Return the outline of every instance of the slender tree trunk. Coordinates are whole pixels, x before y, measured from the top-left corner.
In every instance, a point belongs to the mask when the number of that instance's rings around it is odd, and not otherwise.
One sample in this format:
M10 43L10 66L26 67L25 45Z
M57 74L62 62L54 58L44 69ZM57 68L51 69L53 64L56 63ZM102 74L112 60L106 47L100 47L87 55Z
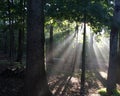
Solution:
M5 32L4 35L4 54L7 54L7 32Z
M69 22L67 28L68 28L67 32L68 30L67 38L70 34L70 25Z
M24 33L20 28L19 30L18 43L18 50L17 54L18 52L17 56L17 60L15 61L22 63L23 50L24 37Z
M28 15L27 24L27 52L27 56L26 75L26 81L25 86L26 84L25 96L51 96L47 82L46 74L45 70L44 51L44 20L44 0L28 0L28 12L27 17Z
M53 63L53 27L54 26L50 25L50 40L49 44L50 44L49 48L50 58L50 62Z
M113 23L111 28L110 39L110 50L109 65L108 71L107 86L107 92L108 96L110 96L114 93L113 92L116 88L116 82L117 84L116 76L117 72L116 74L117 70L117 64L116 59L117 61L116 57L117 59L118 47L118 30L120 22L120 0L115 0L115 5L113 19Z
M90 47L93 48L93 39L94 33L92 31L90 34Z
M13 3L13 1L9 2L11 1L8 0L8 6L9 20L9 27L10 41L10 49L9 53L10 59L10 65L13 65L14 57L14 38L13 25L13 18L11 12L11 6Z
M81 68L82 66L81 71L82 69L81 78L81 85L80 94L81 96L85 96L85 68L86 58L85 60L86 56L86 16L84 14L84 29L83 38L83 42L82 55L82 64Z
M119 32L119 49L118 50L120 55L120 30Z
M4 29L3 34L3 48L4 54L7 54L7 29L8 28ZM5 27L6 25L5 19L4 18L3 23Z
M22 63L23 50L24 42L24 26L25 28L24 23L24 10L23 12L24 8L24 0L20 0L21 10L22 15L21 18L21 25L23 25L22 28L19 29L18 42L18 50L17 54L18 52L17 56L17 60L15 61Z
M79 27L79 26L76 22L75 30L75 34L78 35Z

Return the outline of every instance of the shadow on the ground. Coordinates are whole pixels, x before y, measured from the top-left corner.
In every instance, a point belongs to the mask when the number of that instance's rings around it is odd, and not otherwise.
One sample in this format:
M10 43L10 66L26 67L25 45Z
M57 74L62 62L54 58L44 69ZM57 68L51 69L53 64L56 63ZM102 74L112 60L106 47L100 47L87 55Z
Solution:
M48 73L49 77L48 76L49 81L49 85L51 90L55 96L79 96L79 83L78 78L73 77L75 67L77 55L77 46L75 45L73 49L73 46L68 46L66 47L70 47L68 51L67 49L65 54L66 54L65 58L62 54L61 58L65 60L63 62L59 61L60 62L55 62L54 64L56 63L55 67L54 65L55 69L54 70L53 66L49 66L49 67L51 71L50 72L52 73ZM71 44L73 42L72 40Z
M76 79L76 80L78 79L71 76L73 75L64 75L58 76L58 75L54 77L54 80L57 80L53 82L51 81L49 84L51 90L55 96L80 96L79 93L79 85L77 85L78 81L76 82L77 81L72 81L72 79Z

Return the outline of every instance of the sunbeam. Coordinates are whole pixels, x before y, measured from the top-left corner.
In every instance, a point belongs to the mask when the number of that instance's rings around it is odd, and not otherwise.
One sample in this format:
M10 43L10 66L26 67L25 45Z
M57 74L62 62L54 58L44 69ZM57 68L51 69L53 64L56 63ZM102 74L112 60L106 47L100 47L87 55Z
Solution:
M62 73L64 71L66 71L68 70L65 69L70 67L70 63L72 62L72 57L74 53L73 54L74 50L73 52L74 48L73 45L74 47L74 42L70 42L72 43L68 46L66 47L68 47L64 53L58 58L54 58L55 64L56 65L52 66L52 70L54 70L55 72L55 70L59 72L61 72L62 69ZM54 72L49 73L51 74ZM69 72L70 71L68 71L68 72Z
M47 58L46 56L47 60L48 62L50 58L51 60L51 54L53 55L52 59L53 58L61 53L65 48L66 47L70 46L69 45L69 43L72 43L69 41L72 41L74 37L74 33L72 34L66 38L63 42L57 45L56 44L57 47L54 46L56 45L52 46L54 47L52 52L48 52L47 54ZM66 46L67 45L69 46Z
M76 34L77 33L73 33L69 38L68 36L69 40L68 38L64 43L62 43L59 45L58 46L56 49L57 50L53 50L54 54L54 59L53 57L54 63L49 66L51 66L51 70L49 74L50 75L57 75L64 74L65 78L62 78L62 80L59 79L58 82L59 82L56 87L55 85L54 88L51 89L53 94L57 95L58 93L57 93L59 89L59 96L60 95L62 96L67 93L64 92L68 89L66 89L68 85L68 83L75 83L77 82L77 85L75 84L74 88L72 89L76 88L74 89L78 88L77 92L80 89L79 84L80 81L78 80L79 79L72 76L74 73L75 71L76 73L79 72L80 59L81 53L81 48L82 50L81 46L82 44L80 40L83 38L81 38L82 36L82 32L80 31ZM57 55L61 54L60 55L60 56ZM49 77L48 78L49 80Z
M52 93L56 94L54 95L65 96L63 95L67 96L65 92L65 90L68 90L66 86L68 86L67 84L71 82L71 83L76 83L77 85L77 86L74 84L74 88L78 90L80 90L80 78L78 75L81 71L81 57L83 41L83 27L81 27L80 29L79 27L78 33L75 32L67 37L63 42L58 44L56 48L54 48L53 53L53 60L54 62L50 64L50 68L49 73L50 76L60 76L57 81L53 82L50 82L49 85L51 85L51 83L55 86L51 88ZM89 73L86 73L86 76L90 74L92 74L93 78L92 76L91 79L97 78L94 80L93 79L94 83L96 83L101 89L101 86L105 86L105 81L107 77L108 64L109 54L109 39L104 36L102 36L101 35L99 43L96 39L97 39L97 37L94 33L94 36L91 29L87 24L87 32L86 36L87 40L86 45L86 71ZM86 80L86 83L89 83L89 80ZM90 88L88 91L93 89ZM50 52L49 54L49 59L50 57ZM75 77L76 75L77 77L77 78ZM90 81L91 83L93 82L91 81ZM49 80L49 75L48 78ZM104 35L103 33L102 35ZM58 92L59 90L59 94ZM49 66L49 63L48 64ZM89 84L88 85L89 87Z
M109 52L108 50L110 50L106 48L106 51L104 47L105 46L103 42L103 41L100 43L94 42L94 46L95 54L97 59L98 65L100 69L100 70L107 71L108 65L108 60L109 56L108 58Z

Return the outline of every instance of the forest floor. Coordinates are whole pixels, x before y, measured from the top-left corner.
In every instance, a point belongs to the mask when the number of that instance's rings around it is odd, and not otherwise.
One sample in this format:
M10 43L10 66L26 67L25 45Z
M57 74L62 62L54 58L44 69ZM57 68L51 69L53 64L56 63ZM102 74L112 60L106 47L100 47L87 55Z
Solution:
M21 96L21 89L23 89L24 81L24 68L20 67L22 68L18 69L19 65L19 64L17 61L14 65L16 66L12 66L11 68L10 63L8 59L8 56L2 52L0 52L0 96Z

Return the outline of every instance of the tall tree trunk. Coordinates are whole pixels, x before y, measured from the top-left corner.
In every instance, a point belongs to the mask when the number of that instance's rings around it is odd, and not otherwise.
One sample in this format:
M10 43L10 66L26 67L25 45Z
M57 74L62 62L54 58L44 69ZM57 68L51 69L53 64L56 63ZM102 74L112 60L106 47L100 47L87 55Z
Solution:
M82 66L81 71L82 69L81 78L81 85L80 94L81 96L85 96L85 65L86 61L85 63L86 59L85 60L86 56L86 16L84 14L84 29L83 38L83 42L82 55L82 64L81 68Z
M78 35L79 27L79 26L76 22L75 30L75 34Z
M23 50L24 42L24 30L25 24L24 26L25 21L24 23L24 16L25 18L24 13L24 0L20 0L21 10L21 14L22 12L21 17L21 22L22 28L19 29L18 42L18 48L17 52L18 50L17 55L17 60L15 61L22 63Z
M7 29L8 28L4 29L3 34L3 46L4 50L3 48L4 54L7 54ZM6 26L6 24L5 19L3 20L4 26Z
M118 50L120 55L120 30L119 32L119 49Z
M92 32L90 32L90 47L93 48L93 39L94 33Z
M11 2L8 0L8 6L9 20L9 27L10 41L10 49L9 53L10 59L10 65L13 65L14 57L14 38L13 25L13 19L11 11L11 5L13 5L13 0Z
M108 71L107 86L107 91L109 96L111 96L114 89L115 91L116 88L116 74L115 76L116 72L117 64L115 61L117 56L117 45L118 37L118 33L116 29L117 28L113 28L111 29L110 38L110 50L109 65Z
M116 74L117 70L117 61L116 63L117 54L118 50L117 52L118 48L118 30L120 22L120 0L115 0L115 5L113 19L113 23L111 28L110 39L110 50L109 65L108 71L107 84L107 92L108 96L110 96L114 93L113 92L116 88L116 82L117 84L116 76L117 72Z
M50 62L53 63L53 27L54 26L50 25L50 39L49 44L50 44L49 48L50 58Z
M18 44L18 50L17 54L18 52L17 56L17 60L15 61L22 63L23 50L24 37L24 33L23 30L19 29Z
M45 70L44 51L44 20L44 0L28 0L28 12L27 17L28 15L27 24L27 52L27 56L26 75L26 85L25 96L51 96L47 82L46 74Z

